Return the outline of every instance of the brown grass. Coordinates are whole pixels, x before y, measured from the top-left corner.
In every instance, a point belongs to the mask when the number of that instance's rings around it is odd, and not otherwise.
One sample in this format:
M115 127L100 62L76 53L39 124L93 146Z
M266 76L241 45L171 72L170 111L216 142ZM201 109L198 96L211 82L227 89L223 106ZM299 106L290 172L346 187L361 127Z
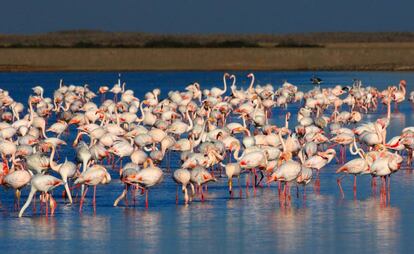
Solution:
M331 33L284 34L280 35L258 34L250 34L246 35L238 34L211 34L207 35L197 34L185 34L181 35L173 34L156 34L124 32L110 32L79 30L77 31L65 31L31 35L0 35L0 47L76 47L80 48L107 47L113 47L117 48L128 47L145 47L148 45L158 45L158 47L163 47L170 45L173 47L179 47L191 45L198 47L219 47L229 45L229 42L235 42L234 47L243 47L243 45L261 47L274 47L278 45L289 47L289 45L306 47L309 46L320 46L331 43L366 43L381 42L385 43L394 42L414 42L414 33L406 32L364 33L343 33L339 32ZM168 42L164 46L162 42Z
M119 70L414 70L414 43L331 43L322 48L192 48L188 49L184 48L171 49L161 48L101 48L97 49L61 48L6 48L0 49L0 70L7 71L48 70L81 71L94 70L98 71Z

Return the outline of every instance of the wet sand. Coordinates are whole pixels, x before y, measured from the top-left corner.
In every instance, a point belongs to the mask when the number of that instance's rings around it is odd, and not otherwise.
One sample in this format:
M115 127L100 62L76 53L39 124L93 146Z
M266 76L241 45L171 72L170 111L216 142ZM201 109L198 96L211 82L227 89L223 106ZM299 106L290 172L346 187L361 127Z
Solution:
M157 71L166 70L368 70L384 70L403 71L414 70L414 43L335 43L326 45L322 48L175 48L6 48L0 49L0 71L128 71L151 70Z

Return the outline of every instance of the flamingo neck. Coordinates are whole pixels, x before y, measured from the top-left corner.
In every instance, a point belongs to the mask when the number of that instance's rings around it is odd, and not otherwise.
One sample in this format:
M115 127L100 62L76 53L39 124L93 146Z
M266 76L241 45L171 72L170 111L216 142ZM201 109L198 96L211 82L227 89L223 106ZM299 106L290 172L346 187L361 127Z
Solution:
M223 79L224 88L222 92L223 92L223 95L227 90L227 89L226 74L225 76L224 74Z
M301 149L298 154L298 156L300 160L301 164L304 164L305 160L304 159L303 149Z
M27 127L30 127L32 124L34 119L34 115L33 106L31 101L29 98L29 110L30 108L29 122Z
M399 87L399 88L404 95L406 94L406 89L404 84L403 86L400 82Z
M141 118L137 118L137 122L142 122L144 119L144 114L145 116L143 108L143 104L141 101L140 106Z
M50 155L50 159L49 161L51 169L57 172L58 172L59 169L57 164L58 163L54 162L54 157L56 149L56 147L54 146L52 146L52 150Z
M249 90L252 90L253 89L254 81L255 83L255 78L254 74L251 74L251 82L249 86Z
M75 146L78 144L79 140L80 139L82 135L87 134L86 132L80 131L77 135L73 143L74 147Z
M281 143L282 144L282 148L285 153L286 149L286 146L280 131L279 131L278 135Z
M235 150L233 155L235 159L236 160L238 161L243 157L244 153L243 151L243 153L240 157L239 155L240 151L240 146L238 146Z
M187 109L186 114L187 119L188 117L189 125L187 129L187 132L193 129L193 121L189 114L189 112Z

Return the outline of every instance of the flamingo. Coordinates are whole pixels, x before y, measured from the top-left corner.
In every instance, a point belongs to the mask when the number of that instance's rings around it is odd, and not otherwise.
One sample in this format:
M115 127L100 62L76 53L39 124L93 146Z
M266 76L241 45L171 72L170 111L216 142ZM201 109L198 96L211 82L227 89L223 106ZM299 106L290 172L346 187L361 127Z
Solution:
M357 154L361 157L352 160L346 163L342 166L336 171L337 174L342 173L350 174L354 176L354 184L353 189L354 193L354 197L356 197L357 183L356 179L357 175L366 174L370 174L370 164L371 164L367 159L365 153L359 148L357 146L355 138L353 139L353 143L354 144L350 145L349 149L352 155L357 155ZM341 194L344 199L344 193L341 184L341 180L345 175L344 176L337 178L337 183L340 189ZM354 148L356 150L353 150L353 146Z
M136 177L136 181L145 191L145 207L148 208L148 196L149 188L153 186L162 182L163 178L163 171L158 167L154 166L152 160L148 158L147 162L149 162L149 167L145 167L137 173Z
M204 202L205 198L204 199L204 194L202 186L212 181L216 182L217 180L214 176L203 167L202 166L198 166L191 170L191 175L190 180L197 188L200 192L201 197L201 201ZM195 193L193 189L193 193L192 195L193 197Z
M15 196L16 200L15 204L18 209L20 208L20 203L21 189L28 185L31 181L32 175L29 171L23 169L21 170L15 170L9 173L4 176L3 183L6 187L10 187L14 189L15 189Z
M233 78L233 76L235 81L235 77L233 75L231 76L227 73L226 72L223 76L223 79L224 89L222 90L216 87L213 87L210 92L211 96L215 97L219 97L226 93L227 89L227 85L226 78L228 77Z
M127 195L129 188L131 185L136 186L140 183L137 182L137 177L140 170L139 166L133 163L130 163L126 165L125 166L121 172L121 182L125 183L125 188L121 194L117 198L114 202L113 206L118 206L119 201L123 199L125 199L125 203L127 204L128 203L127 199Z
M21 209L18 215L18 217L22 217L24 212L30 204L36 192L40 191L45 197L44 196L45 203L48 198L49 200L51 211L51 215L53 215L55 211L57 204L50 193L49 192L58 186L62 185L65 183L63 181L53 176L49 175L43 175L40 174L33 176L30 182L31 188L29 195L25 203ZM47 208L47 203L46 206L46 214L48 213Z
M50 143L48 143L52 150L49 161L50 163L50 168L61 175L61 177L64 183L64 187L70 203L73 204L72 197L69 187L68 181L69 179L74 177L77 171L76 165L72 162L67 160L67 158L66 157L64 163L60 164L58 164L52 160L54 160L54 155L57 147Z
M308 168L315 169L317 172L317 178L315 182L315 184L319 189L319 183L320 185L319 178L319 173L322 168L326 165L331 162L331 161L336 155L335 149L329 149L323 152L319 152L315 155L312 156L305 161L303 165Z
M274 181L280 181L285 183L284 189L283 194L284 192L284 198L286 201L286 197L290 202L291 197L290 195L290 191L289 182L292 182L296 180L301 172L302 168L301 164L296 161L292 160L288 160L278 167L274 173L272 174L267 182L268 184Z
M94 212L96 212L96 186L99 184L109 184L111 180L111 175L107 172L106 168L101 165L99 165L95 164L87 169L87 170L81 173L74 183L75 185L84 184L87 186L81 198L79 211L82 212L82 209L85 197L87 193L89 186L93 186L94 188L93 199L93 204Z
M225 165L225 173L228 178L228 183L229 193L231 197L233 193L232 191L233 181L233 177L237 177L238 184L240 197L242 196L242 189L240 183L240 176L242 172L240 165L237 163L229 163Z
M188 194L187 185L189 185L190 184L193 189L192 183L190 182L191 176L191 174L189 170L187 169L181 168L174 171L173 178L176 183L182 185L182 190L184 194L184 199L185 205L188 205L189 201L191 201L191 199ZM178 194L177 192L176 201L178 201Z

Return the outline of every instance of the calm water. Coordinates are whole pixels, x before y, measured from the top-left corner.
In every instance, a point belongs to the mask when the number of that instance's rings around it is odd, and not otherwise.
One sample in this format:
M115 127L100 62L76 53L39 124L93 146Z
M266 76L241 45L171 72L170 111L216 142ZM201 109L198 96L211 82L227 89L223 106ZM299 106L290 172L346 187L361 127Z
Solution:
M78 212L78 205L69 206L60 198L61 189L54 192L59 202L55 217L47 218L38 214L32 215L31 207L27 210L26 217L17 218L17 213L12 210L13 191L1 189L0 194L0 243L2 251L23 252L87 252L100 253L125 251L142 253L228 253L252 252L295 253L301 252L372 253L408 252L414 247L414 243L411 239L414 232L414 174L409 170L402 170L392 176L390 206L381 208L379 198L371 194L370 177L359 177L357 199L352 198L352 178L345 178L343 182L346 197L342 200L337 189L335 171L338 165L333 163L321 171L321 194L314 194L308 187L307 200L293 196L291 207L280 208L276 185L258 190L256 197L229 199L225 178L221 178L217 183L210 184L206 202L202 203L197 200L187 207L183 207L181 192L179 205L175 204L175 184L168 173L163 183L150 190L150 208L146 210L142 197L138 197L137 207L112 207L113 200L122 192L122 185L114 173L111 185L97 187L97 214L93 214L91 203L87 199L82 216ZM60 77L68 84L89 84L95 91L99 85L116 83L117 73L103 72L85 72L77 73L65 72L61 73L0 73L0 87L10 91L15 100L25 102L33 86L40 84L45 88L46 96L52 96L53 89L57 87ZM122 78L140 99L148 89L159 87L164 93L171 89L183 89L190 82L197 81L204 87L215 85L221 86L222 72L130 72L122 74ZM383 88L390 84L396 84L401 79L407 79L409 91L414 83L414 73L360 72L323 72L318 74L328 85L351 84L353 78L362 79L364 84ZM277 85L285 79L305 90L309 88L310 72L257 72L256 77L259 84L271 83ZM407 101L400 106L400 113L393 114L388 138L399 134L402 128L414 124L411 105ZM278 124L283 123L285 110L274 109L272 122ZM237 73L238 86L249 86L245 73ZM377 119L379 114L364 115L364 121ZM288 109L295 113L298 105L290 105ZM73 160L73 155L65 150L64 155ZM24 189L22 199L26 199L28 189Z

